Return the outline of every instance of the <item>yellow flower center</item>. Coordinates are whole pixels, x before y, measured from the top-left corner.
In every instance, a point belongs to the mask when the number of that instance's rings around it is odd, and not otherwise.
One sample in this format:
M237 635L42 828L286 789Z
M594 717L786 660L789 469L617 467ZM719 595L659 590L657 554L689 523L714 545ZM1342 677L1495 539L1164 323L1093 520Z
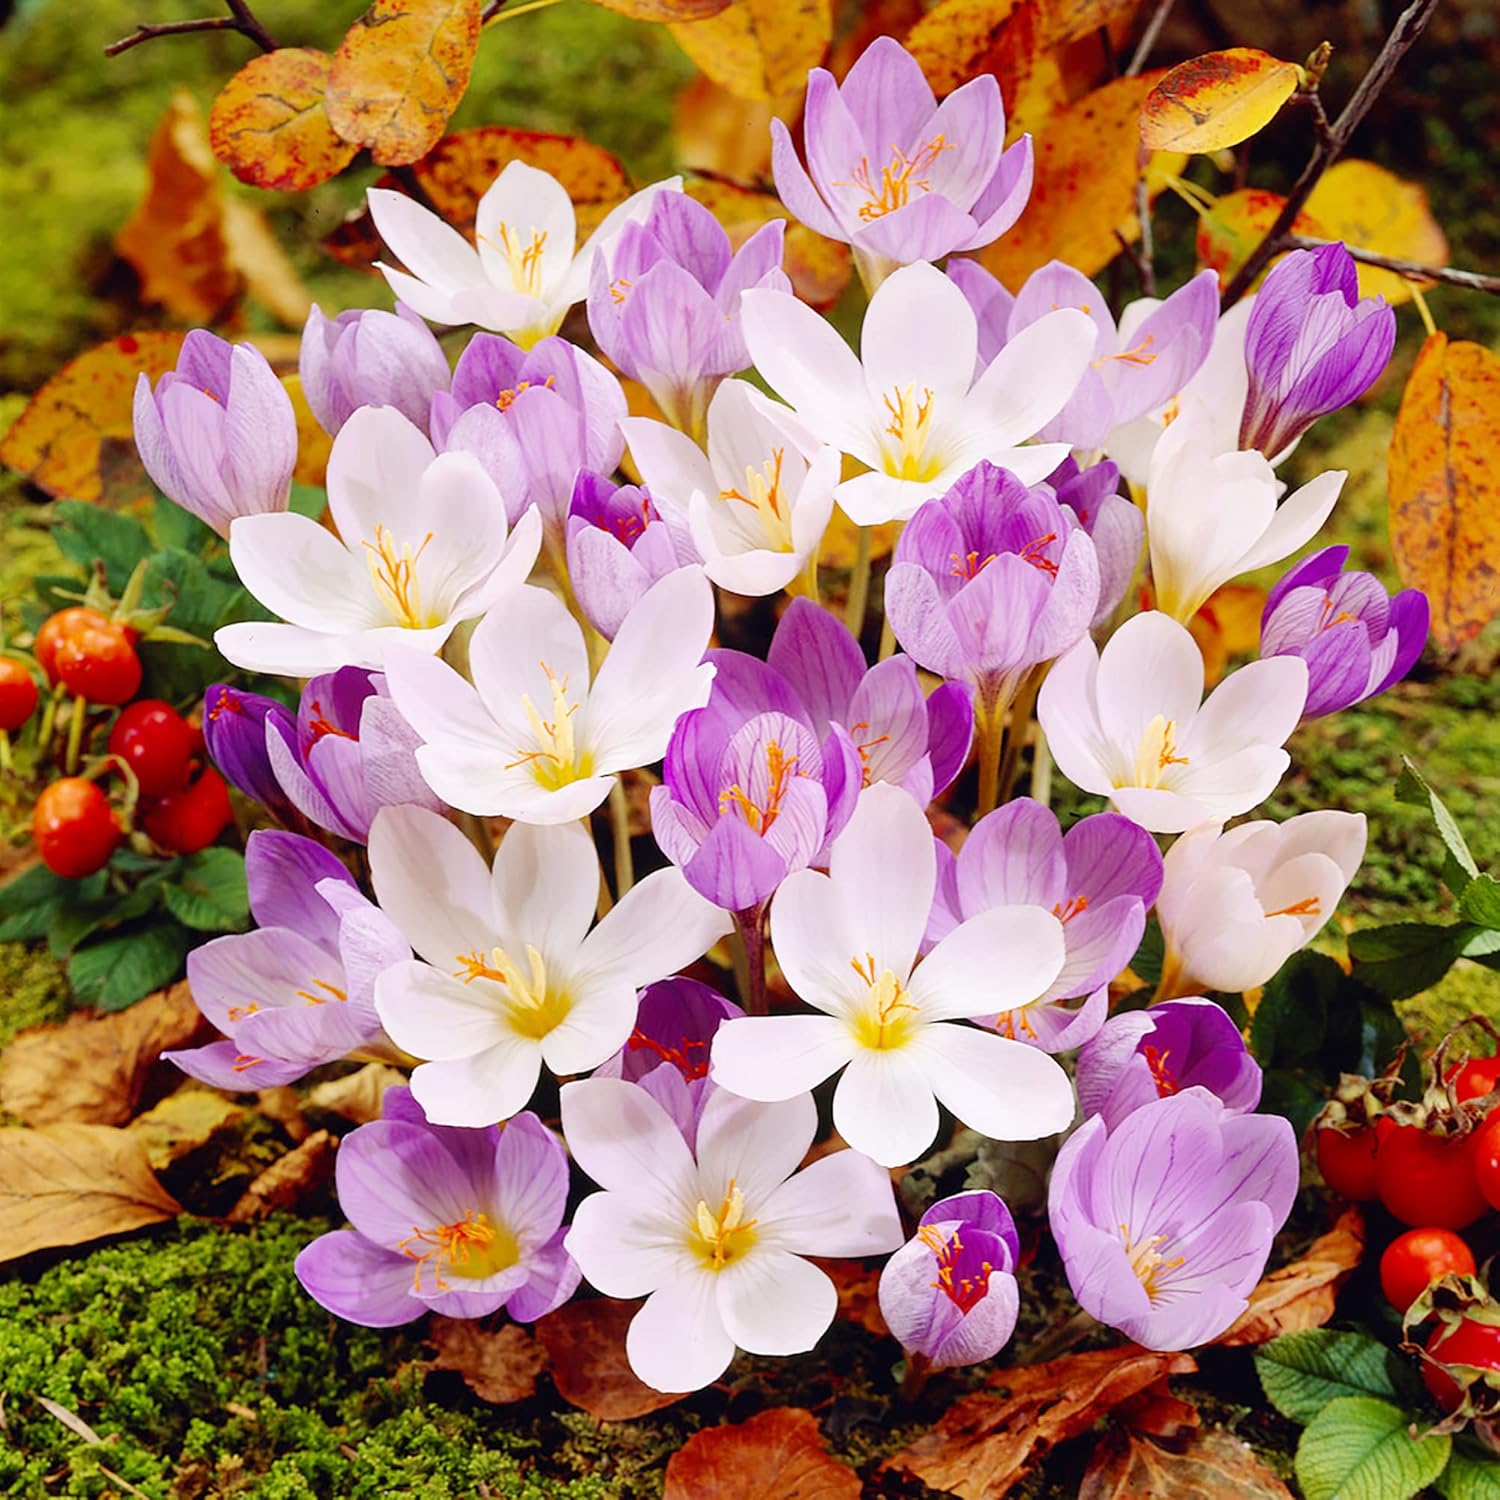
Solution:
M1138 1244L1132 1242L1127 1225L1121 1223L1119 1230L1125 1242L1124 1247L1131 1269L1152 1301L1156 1300L1160 1292L1159 1278L1184 1264L1184 1257L1167 1258L1161 1252L1161 1247L1167 1243L1168 1237L1164 1235L1147 1236Z
M547 233L533 229L528 240L523 241L518 234L514 234L506 223L501 222L498 230L501 247L507 260L514 291L532 297L539 297L541 289L542 259Z
M374 591L399 627L411 629L421 629L440 622L436 618L423 613L417 569L417 563L434 535L429 531L413 553L409 545L402 544L398 551L394 538L383 524L376 524L374 541L362 541Z
M942 464L926 455L934 413L934 392L924 386L921 398L917 397L915 384L894 388L882 398L891 419L883 430L894 442L883 445L885 472L892 477L905 480L924 481L932 479L941 471Z
M1173 765L1188 765L1191 759L1177 754L1175 743L1175 721L1156 714L1147 726L1138 745L1132 778L1115 784L1151 789L1159 787L1168 768Z
M414 1225L412 1234L396 1246L403 1254L414 1261L413 1291L421 1292L424 1270L431 1269L433 1291L445 1292L451 1289L447 1276L453 1275L466 1280L483 1279L515 1265L519 1259L519 1246L515 1237L504 1225L494 1222L483 1212L471 1209L456 1223L427 1227Z
M874 956L867 953L863 959L852 957L849 964L866 984L866 993L854 1006L849 1017L850 1028L861 1046L880 1051L897 1049L909 1042L917 1030L918 1007L909 999L906 990L893 971L886 969L876 973Z
M755 1242L758 1220L745 1218L744 1196L731 1178L717 1212L711 1209L706 1200L699 1200L688 1240L689 1247L702 1261L707 1268L716 1272L723 1270L731 1261L743 1256Z
M521 765L528 765L537 783L547 790L555 790L593 774L593 756L586 750L580 755L572 727L572 716L580 705L568 701L568 677L559 678L542 662L541 667L548 681L551 694L551 719L543 719L529 695L523 695L522 704L529 722L534 741L533 749L517 749L515 758L503 766L507 771Z
M748 506L761 526L769 550L787 552L792 550L791 509L784 494L782 476L784 449L778 448L758 469L747 466L745 472L745 491L733 488L720 490L719 499L725 502L734 501Z
M504 988L505 1019L517 1034L531 1040L540 1040L565 1020L573 1005L567 990L550 987L544 959L535 946L526 946L527 971L523 972L520 966L504 949L497 946L486 956L475 950L457 957L460 967L453 972L466 984L484 978Z
M754 833L764 837L776 820L792 778L800 773L796 771L797 757L786 755L779 743L772 741L765 746L768 766L768 787L763 804L756 804L737 782L719 794L719 804L721 815L734 808Z
M930 191L930 182L925 175L942 152L955 148L940 134L920 145L909 156L898 147L892 145L889 164L881 168L877 179L867 156L863 158L851 174L851 182L866 195L857 211L859 218L866 222L872 222L908 204L914 189L923 192ZM845 181L834 185L851 185Z

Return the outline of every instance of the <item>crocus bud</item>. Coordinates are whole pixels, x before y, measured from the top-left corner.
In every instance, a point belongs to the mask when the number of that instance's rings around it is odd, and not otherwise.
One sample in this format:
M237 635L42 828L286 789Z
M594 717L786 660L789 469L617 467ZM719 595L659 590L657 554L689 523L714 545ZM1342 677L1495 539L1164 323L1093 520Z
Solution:
M1148 1102L1194 1087L1206 1089L1220 1100L1228 1114L1251 1112L1259 1102L1263 1075L1234 1022L1219 1005L1194 996L1112 1016L1077 1055L1076 1084L1084 1117L1101 1116L1107 1129L1113 1130L1125 1117Z
M269 716L285 726L288 733L295 733L291 714L283 705L268 697L242 691L223 684L212 684L205 693L201 725L209 758L230 784L280 819L295 813L271 766L267 748L266 722Z
M1429 603L1421 590L1404 590L1392 598L1373 575L1359 571L1341 572L1350 552L1348 546L1326 548L1301 561L1275 584L1268 594L1261 624L1261 656L1295 655L1307 662L1309 683L1304 719L1324 716L1376 695L1406 676L1422 653L1429 625Z
M973 1191L938 1200L922 1217L915 1236L889 1259L879 1280L878 1299L882 1315L907 1354L919 1357L937 1371L992 1359L1010 1338L1017 1319L1020 1298L1014 1274L1020 1245L1011 1214L1002 1200L990 1191Z
M1354 401L1370 387L1389 361L1397 329L1394 312L1381 297L1359 299L1355 263L1342 243L1332 243L1313 250L1293 250L1266 276L1248 320L1244 350L1250 384L1238 438L1240 449L1257 449L1273 460L1301 436L1316 419Z
M226 537L235 517L286 510L297 452L296 422L290 398L260 351L248 344L233 345L201 329L187 334L176 369L163 375L153 390L145 373L138 377L133 408L134 434L141 459L151 479L166 496Z
M335 435L356 408L368 405L392 405L425 433L433 392L448 389L450 374L444 351L422 318L399 302L394 314L377 310L347 310L330 321L314 303L303 330L299 366L303 392L316 420L331 435Z

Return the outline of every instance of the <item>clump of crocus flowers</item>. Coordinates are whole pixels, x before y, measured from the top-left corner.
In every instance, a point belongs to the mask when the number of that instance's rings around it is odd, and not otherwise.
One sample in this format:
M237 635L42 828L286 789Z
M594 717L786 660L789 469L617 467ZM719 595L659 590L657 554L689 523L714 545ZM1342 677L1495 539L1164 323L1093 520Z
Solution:
M513 161L480 200L475 245L397 191L369 193L398 307L310 316L300 365L311 408L331 435L328 527L287 509L296 438L290 405L259 354L193 333L177 370L136 393L136 440L161 489L217 529L261 617L225 625L216 639L235 667L302 682L276 697L221 683L204 706L208 753L259 812L247 862L256 930L207 943L189 962L194 998L224 1039L176 1057L194 1076L231 1091L291 1082L336 1059L382 1058L411 1072L338 1151L338 1200L351 1225L313 1241L296 1264L307 1292L340 1317L381 1327L423 1315L541 1317L580 1290L641 1299L626 1345L636 1375L665 1392L717 1381L739 1351L783 1357L815 1348L838 1301L818 1258L886 1256L879 1301L912 1378L997 1357L1014 1333L1025 1274L1017 1221L994 1192L898 1202L890 1173L947 1144L956 1122L995 1140L1047 1143L1049 1230L1081 1308L1153 1349L1211 1341L1242 1311L1297 1187L1296 1147L1287 1121L1259 1111L1261 1070L1216 994L1259 986L1327 923L1364 854L1364 818L1336 810L1244 822L1287 773L1296 725L1384 690L1414 666L1426 631L1426 601L1344 568L1346 548L1298 562L1267 597L1260 655L1205 693L1204 662L1188 624L1209 593L1309 542L1337 503L1342 475L1322 474L1288 497L1273 468L1312 420L1364 391L1388 356L1394 315L1358 290L1342 246L1289 254L1248 302L1219 315L1211 275L1111 314L1094 283L1060 262L1007 289L972 259L1025 211L1031 139L1006 147L998 86L987 75L938 103L903 48L881 38L839 84L819 69L809 79L802 155L777 124L773 171L790 212L851 248L869 293L857 349L791 290L778 220L738 244L671 178L621 202L580 247L568 194L544 171ZM1165 947L1156 1004L1112 1009L1154 912ZM1046 804L1052 765L1110 806L1063 825ZM824 603L833 529L855 536L847 606ZM902 527L873 592L874 527ZM452 368L428 324L469 332ZM822 1101L844 1144L816 1149ZM1131 613L1142 566L1157 608ZM630 404L611 364L655 399Z

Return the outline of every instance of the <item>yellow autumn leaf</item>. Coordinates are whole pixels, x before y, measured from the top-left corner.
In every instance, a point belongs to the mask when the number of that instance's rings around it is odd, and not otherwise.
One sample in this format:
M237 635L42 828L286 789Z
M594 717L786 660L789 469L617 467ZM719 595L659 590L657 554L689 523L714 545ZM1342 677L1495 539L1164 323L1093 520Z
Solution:
M832 0L736 0L728 8L704 20L671 24L668 30L701 71L737 97L748 100L780 99L802 92L808 70L822 62L833 33Z
M1140 140L1149 149L1205 153L1233 146L1260 132L1298 88L1303 69L1254 48L1235 48L1194 57L1170 69L1151 90L1143 103L1140 121Z

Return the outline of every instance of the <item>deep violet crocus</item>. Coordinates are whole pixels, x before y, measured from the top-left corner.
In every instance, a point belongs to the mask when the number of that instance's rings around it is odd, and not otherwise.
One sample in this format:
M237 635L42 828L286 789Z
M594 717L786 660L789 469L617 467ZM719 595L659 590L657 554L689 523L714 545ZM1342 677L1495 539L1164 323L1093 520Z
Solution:
M1111 1131L1099 1115L1088 1120L1065 1142L1054 1166L1049 1191L1048 1219L1076 1300L1094 1317L1152 1350L1193 1348L1217 1337L1242 1313L1266 1263L1274 1235L1287 1217L1298 1187L1298 1151L1294 1130L1285 1117L1253 1114L1227 1115L1220 1101L1204 1089L1194 1088L1143 1104Z
M643 220L626 224L612 246L593 260L587 315L597 344L622 372L644 384L673 426L694 436L701 435L708 401L721 380L748 367L751 362L739 324L739 294L751 286L790 291L790 282L781 267L785 222L778 219L764 225L734 251L726 231L708 209L683 193L658 193Z
M231 344L200 328L186 335L175 369L162 375L154 389L144 372L137 378L133 412L134 435L140 457L152 481L170 499L226 537L235 517L286 510L297 451L296 421L290 398L262 353L251 344Z
M1139 506L1119 493L1120 472L1116 464L1106 459L1081 469L1073 457L1069 455L1047 479L1061 505L1071 512L1082 530L1093 539L1100 577L1099 597L1090 628L1097 628L1113 615L1128 588L1140 556L1145 530L1144 517Z
M1228 1115L1253 1111L1261 1096L1262 1073L1231 1017L1214 1001L1194 996L1112 1016L1078 1054L1075 1081L1084 1117L1100 1116L1106 1129L1113 1131L1130 1113L1153 1101L1195 1087L1205 1089L1219 1099Z
M299 372L303 392L318 424L333 436L359 406L393 405L416 426L426 432L432 393L448 388L450 374L447 356L424 320L400 302L393 313L375 309L350 309L329 320L315 303L305 323L300 347Z
M715 1087L709 1076L711 1039L724 1021L745 1015L741 1007L706 984L682 975L652 983L641 992L635 1027L622 1049L597 1067L591 1076L621 1078L647 1089L672 1119L691 1150L694 1146L703 1109Z
M477 1319L503 1309L514 1319L529 1322L561 1306L575 1291L581 1274L563 1247L568 1177L567 1155L559 1139L528 1111L504 1123L472 1129L430 1125L407 1087L386 1090L381 1119L359 1127L341 1142L336 1165L337 1199L353 1227L319 1236L298 1255L294 1270L305 1291L320 1305L347 1321L371 1327L394 1327L431 1311L449 1317Z
M1269 272L1257 295L1245 332L1245 361L1250 381L1238 439L1240 449L1257 449L1272 460L1285 451L1315 420L1354 401L1371 386L1389 361L1396 334L1395 314L1382 297L1359 298L1356 264L1343 244L1335 242L1310 250L1293 250Z
M1146 914L1163 884L1163 863L1155 841L1146 831L1120 814L1105 813L1083 818L1064 835L1055 814L1030 798L1018 798L980 819L956 855L937 839L938 880L923 947L938 943L961 923L993 907L1038 906L1051 911L1061 922L1066 954L1062 970L1038 1001L1017 1011L1000 1013L990 1023L1003 1034L1055 1053L1078 1047L1097 1032L1107 1013L1107 986L1133 955L1144 931ZM1087 996L1082 1008L1061 1003Z
M1360 571L1343 572L1350 548L1336 545L1316 552L1289 570L1269 591L1262 617L1260 656L1295 655L1308 664L1309 684L1304 720L1324 716L1381 693L1408 674L1420 656L1427 637L1430 611L1424 592L1406 589L1391 597L1373 575Z
M193 950L186 963L189 986L200 1011L229 1038L199 1048L163 1054L191 1076L215 1087L241 1092L289 1083L321 1064L359 1053L392 1056L373 1003L374 981L385 969L410 958L410 949L390 919L364 897L343 865L321 845L293 833L259 830L247 840L245 865L251 912L259 926L252 932L219 937Z
M1002 1199L992 1192L980 1190L953 1195L937 1201L923 1214L914 1237L893 1255L881 1272L877 1302L891 1332L907 1353L934 1371L982 1362L995 1356L1011 1337L1019 1311L1019 1295L1014 1273L1019 1257L1019 1241L1012 1216Z
M963 85L938 104L918 62L895 39L880 36L855 61L841 85L822 67L809 72L804 122L807 168L802 167L785 124L773 119L773 169L778 195L796 217L816 232L851 245L863 280L871 290L896 267L988 245L1017 220L1030 194L1033 172L1032 142L1028 135L1004 149L1005 124L999 84L987 73Z
M272 698L221 684L210 685L205 693L202 716L202 730L209 758L229 783L283 822L296 821L297 813L271 767L267 746L266 721L273 714L289 717L286 707Z

